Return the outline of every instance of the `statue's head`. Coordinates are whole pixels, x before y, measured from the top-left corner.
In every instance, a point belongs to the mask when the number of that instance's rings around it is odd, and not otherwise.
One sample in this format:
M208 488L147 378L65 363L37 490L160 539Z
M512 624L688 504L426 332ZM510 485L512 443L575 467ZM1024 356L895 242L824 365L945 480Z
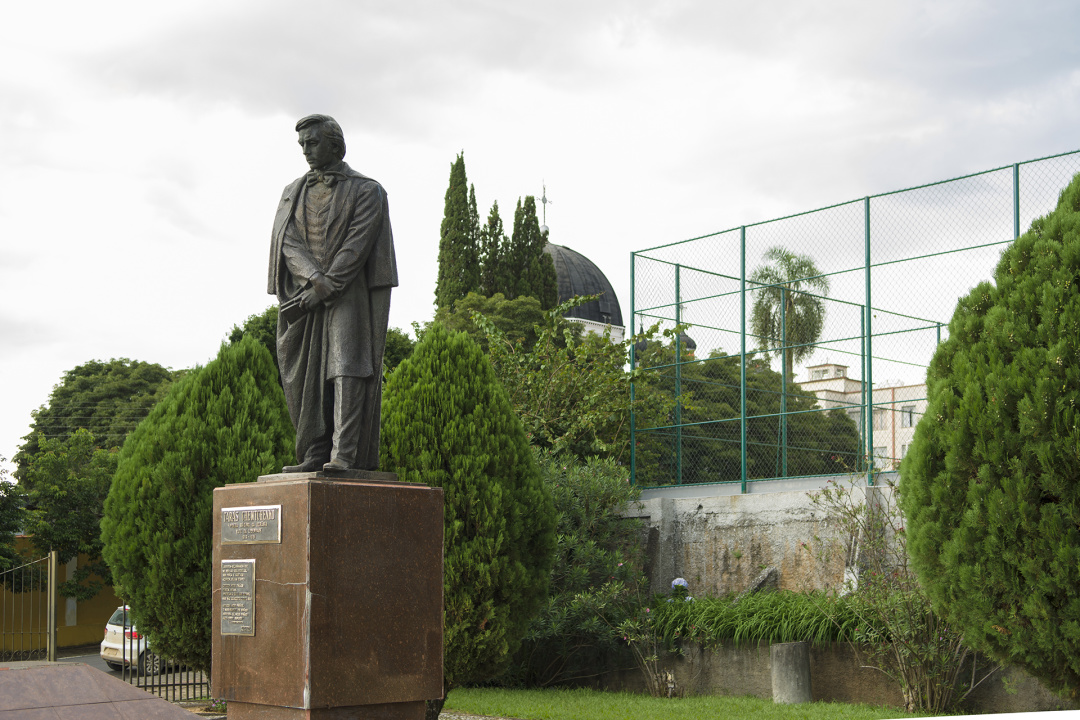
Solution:
M346 149L343 133L338 123L329 115L314 114L305 117L298 121L295 128L299 135L299 142L310 167L314 169L325 169L341 161L345 157Z

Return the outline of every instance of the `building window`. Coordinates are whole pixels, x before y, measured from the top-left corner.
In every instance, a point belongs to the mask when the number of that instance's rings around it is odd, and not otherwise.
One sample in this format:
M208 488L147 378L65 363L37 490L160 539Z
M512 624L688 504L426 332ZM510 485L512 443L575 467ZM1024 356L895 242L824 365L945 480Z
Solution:
M860 409L855 408L846 410L847 413L857 427L861 430L862 426L862 414Z
M836 377L843 377L847 374L844 368L837 368L836 371Z
M882 468L886 466L888 448L884 446L873 448L873 460L875 468Z
M915 406L904 406L900 408L901 422L901 427L906 428L914 427L914 422Z
M887 428L886 411L884 408L873 408L873 426L875 430Z
M907 444L902 444L901 447L900 459L902 459L907 456L906 455L909 447Z
M816 380L823 379L828 377L828 369L819 369L817 370L813 370L811 374L811 379Z

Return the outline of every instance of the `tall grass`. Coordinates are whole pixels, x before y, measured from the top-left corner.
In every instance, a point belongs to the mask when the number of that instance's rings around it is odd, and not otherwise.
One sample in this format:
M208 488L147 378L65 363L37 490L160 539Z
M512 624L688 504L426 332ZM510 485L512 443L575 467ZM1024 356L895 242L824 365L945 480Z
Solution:
M618 693L581 689L512 690L497 688L456 688L449 693L443 710L535 720L699 720L703 718L718 720L753 718L757 720L880 720L888 718L915 717L895 708L837 703L813 703L794 705L778 705L769 700L751 697L703 696L670 699L627 693Z
M687 638L707 646L725 642L744 643L771 643L809 641L818 644L852 640L860 621L854 605L857 600L851 597L827 596L821 593L799 593L779 591L751 594L737 601L733 597L719 598L706 597L690 602L660 602L656 604L654 620L656 632L667 643L674 644Z

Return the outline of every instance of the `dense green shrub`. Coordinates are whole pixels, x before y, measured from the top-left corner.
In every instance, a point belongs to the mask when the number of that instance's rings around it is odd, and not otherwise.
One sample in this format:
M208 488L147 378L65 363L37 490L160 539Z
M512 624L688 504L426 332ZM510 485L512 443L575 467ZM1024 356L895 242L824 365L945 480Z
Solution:
M1003 662L1019 665L1054 689L1076 695L1080 692L1080 323L1080 175L1063 192L1055 211L1033 222L1030 229L1004 251L991 282L983 282L958 302L946 340L938 347L928 371L928 407L901 468L901 498L914 568L935 604L962 629L965 640Z
M227 483L252 482L261 474L275 473L292 457L294 436L271 356L256 340L247 336L231 346L224 346L215 360L178 381L125 442L106 502L102 528L103 554L132 611L135 622L161 654L201 669L209 669L211 650L212 491Z
M398 473L400 479L444 488L444 679L447 690L460 683L486 680L502 673L545 597L555 548L554 513L551 498L543 484L523 428L481 348L464 333L451 332L434 322L421 337L412 356L401 363L388 379L382 406L383 427L380 468Z
M779 643L805 641L816 643L853 641L860 620L856 605L860 600L853 596L828 596L818 593L798 593L782 591L767 591L748 595L736 601L735 597L710 597L696 598L691 602L668 602L664 598L654 603L656 633L667 643L673 645L681 640L690 640L707 646L725 643Z
M589 458L586 462L568 454L557 455L549 450L535 449L541 473L553 497L557 520L557 550L546 604L532 623L522 647L504 681L511 684L539 686L578 681L595 676L605 657L619 653L625 646L590 607L589 597L610 581L616 580L625 586L635 587L644 580L642 530L640 520L623 516L623 511L635 507L641 490L630 484L628 471L610 459ZM625 618L614 618L616 626Z
M666 393L647 387L639 388L631 404L631 385L637 376L625 370L628 347L637 337L617 344L607 335L583 334L564 319L564 313L597 297L577 296L543 313L543 322L535 326L536 340L530 347L523 338L515 338L500 327L497 319L473 312L473 320L488 337L488 351L497 376L507 390L514 410L523 422L533 444L583 458L596 455L625 460L629 454L631 412L656 421L670 411L674 404ZM653 338L657 331L654 326L643 337Z

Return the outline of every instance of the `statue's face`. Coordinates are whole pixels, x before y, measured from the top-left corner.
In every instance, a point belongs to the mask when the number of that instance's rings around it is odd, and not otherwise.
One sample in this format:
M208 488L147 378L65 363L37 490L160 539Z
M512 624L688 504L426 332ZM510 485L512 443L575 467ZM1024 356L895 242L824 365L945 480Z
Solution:
M303 128L299 132L299 143L310 168L314 170L322 170L334 165L338 160L333 144L321 133L320 128L316 126Z

